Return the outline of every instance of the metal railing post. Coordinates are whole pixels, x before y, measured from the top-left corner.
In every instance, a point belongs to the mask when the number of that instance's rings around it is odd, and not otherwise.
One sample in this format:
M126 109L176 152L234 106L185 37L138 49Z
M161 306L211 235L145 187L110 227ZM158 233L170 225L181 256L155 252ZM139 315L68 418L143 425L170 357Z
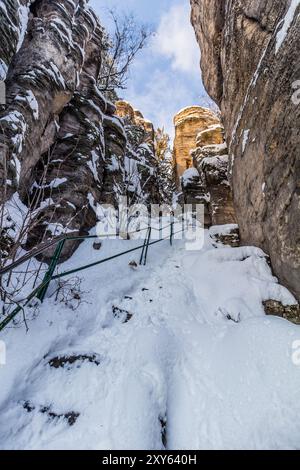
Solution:
M160 214L159 219L159 239L161 240L163 237L163 232L162 228L163 229L162 221L162 217Z
M151 233L151 227L149 227L145 238L143 247L140 259L140 265L146 265L147 256L149 245Z
M145 255L144 261L144 265L146 265L148 252L149 246L151 236L151 232L152 230L150 226L149 229L147 241Z
M172 212L171 219L170 234L170 243L171 247L173 245L174 229L174 216Z
M43 280L43 284L45 284L37 294L37 298L42 302L44 301L48 288L57 265L63 249L65 243L65 239L64 239L59 242L51 261L48 271L47 271Z
M140 258L140 260L139 264L142 265L143 263L145 249L146 243L148 233L147 231L146 237L145 237L143 246Z
M59 261L65 242L69 240L81 240L99 238L98 236L68 236L62 239L58 239L42 246L13 263L7 267L0 270L0 278L8 272L12 272L13 269L28 260L38 255L57 244L57 247L50 263L48 270L45 275L43 281L38 287L34 289L24 302L20 303L15 302L17 306L13 312L6 317L3 321L0 321L0 332L22 311L24 312L24 309L33 298L38 298L42 302L44 300L51 281L74 274L104 263L106 262L136 251L142 249L140 264L146 265L149 247L167 239L168 241L168 237L157 240L151 241L152 226L148 226L147 233L143 245L131 249L90 264L58 274L53 275ZM171 231L170 238L170 243L172 246L174 237L178 232L174 232L174 213L172 213L171 224L166 228L170 227Z

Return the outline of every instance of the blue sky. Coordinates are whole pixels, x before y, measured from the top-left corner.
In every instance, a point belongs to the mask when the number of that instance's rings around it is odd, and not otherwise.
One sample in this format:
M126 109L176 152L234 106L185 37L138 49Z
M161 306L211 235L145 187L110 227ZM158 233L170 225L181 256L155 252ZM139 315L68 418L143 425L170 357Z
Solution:
M208 105L209 99L202 85L200 67L200 53L190 21L190 7L189 0L90 0L90 3L98 14L103 24L107 24L107 9L115 8L120 12L133 12L140 21L151 25L156 33L147 48L140 53L131 69L127 90L121 92L121 97L132 103L134 107L140 110L146 118L151 120L156 127L163 126L173 136L174 131L172 121L175 114L182 108L193 104Z

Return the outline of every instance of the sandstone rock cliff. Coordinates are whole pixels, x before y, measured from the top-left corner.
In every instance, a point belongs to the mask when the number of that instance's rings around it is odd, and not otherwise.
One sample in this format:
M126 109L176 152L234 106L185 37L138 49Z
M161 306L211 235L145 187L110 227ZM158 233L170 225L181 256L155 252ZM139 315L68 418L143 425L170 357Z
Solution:
M152 122L146 120L140 111L133 108L129 102L121 100L116 102L116 112L119 117L123 118L126 124L130 125L134 125L138 127L141 127L144 131L143 141L148 144L154 151L154 128Z
M5 80L9 65L14 55L21 45L23 36L24 35L27 21L27 6L30 2L30 0L6 0L6 2L1 2L0 7L0 35L1 39L0 46L0 81Z
M160 200L158 184L158 162L155 154L154 141L154 129L153 125L150 121L145 119L140 111L136 110L126 101L116 101L117 115L122 118L125 128L127 138L126 157L124 164L125 171L126 193L130 204L136 204L140 203L149 204L159 204Z
M227 148L224 138L224 129L217 115L208 109L193 106L184 110L175 116L176 135L174 145L174 155L177 171L180 178L185 204L204 204L205 210L205 226L235 223L235 216L233 207L232 194L228 179L228 155Z
M191 106L180 111L174 118L175 131L174 150L174 159L176 163L176 171L178 179L182 176L185 171L192 166L192 161L191 152L196 146L196 138L200 131L206 128L210 125L219 123L218 118L213 113L206 109L199 106Z
M154 153L154 132L152 124L144 119L141 113L132 110L133 116L126 121L116 115L116 106L106 100L99 90L98 79L102 61L103 29L98 19L86 1L78 0L50 1L0 0L1 31L5 40L1 41L0 56L1 79L6 79L6 104L0 108L0 202L3 208L12 195L24 204L23 214L28 211L26 233L21 242L30 248L47 238L70 232L85 233L96 224L99 204L112 204L116 207L121 196L128 196L131 202L148 203L159 199L155 184L157 164ZM1 210L1 240L15 225L10 212ZM78 242L68 242L64 248L62 259L69 257L78 246ZM6 247L13 240L5 240ZM45 258L52 256L52 248Z
M300 140L300 105L295 93L300 79L300 5L298 0L267 0L263 2L255 0L191 0L192 12L192 21L202 53L201 63L203 79L208 92L221 108L229 151L235 207L243 243L260 246L270 254L273 268L280 280L300 298L300 194L299 190L300 168L299 148Z
M228 151L224 138L224 128L219 125L215 125L202 132L197 139L197 148L192 153L194 165L197 169L204 184L205 189L209 196L208 203L208 211L210 215L210 221L211 225L235 224L236 220L235 211L233 205L233 198L228 176L228 166L229 162ZM222 143L213 143L220 142L222 137Z

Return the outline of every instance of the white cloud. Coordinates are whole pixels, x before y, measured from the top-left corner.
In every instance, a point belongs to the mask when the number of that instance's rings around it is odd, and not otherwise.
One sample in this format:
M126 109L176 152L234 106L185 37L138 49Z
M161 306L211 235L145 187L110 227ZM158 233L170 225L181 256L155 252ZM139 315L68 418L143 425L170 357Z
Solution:
M147 48L139 53L132 65L127 89L120 93L120 97L125 99L142 112L146 118L152 121L155 127L164 127L173 139L175 131L173 123L173 117L181 108L195 104L207 105L208 98L204 90L201 79L200 62L200 50L197 44L194 32L190 23L190 6L188 0L153 0L150 4L149 0L130 0L126 5L136 4L144 13L144 18L148 18L149 10L153 11L158 26L156 35ZM101 4L98 0L89 0L95 5ZM102 4L113 0L103 0ZM119 0L121 4L126 0Z
M190 22L190 9L189 2L185 1L184 4L180 4L172 6L169 11L162 15L156 36L153 42L153 47L156 53L163 55L171 60L173 69L188 73L199 74L200 50L197 44L194 32Z
M176 83L171 79L170 75L159 70L154 70L151 82L147 83L145 88L141 94L129 89L126 94L131 102L145 114L145 117L149 118L157 126L164 126L169 133L173 135L173 127L172 118L177 111L178 103L178 97L186 95L186 91L181 83Z
M173 118L180 109L186 106L201 103L200 95L201 91L192 86L190 82L183 79L182 75L170 70L164 70L157 68L151 72L151 79L144 84L143 90L139 91L131 84L125 94L126 99L132 103L134 107L140 109L146 118L150 119L156 127L164 127L173 139L175 130L173 123Z

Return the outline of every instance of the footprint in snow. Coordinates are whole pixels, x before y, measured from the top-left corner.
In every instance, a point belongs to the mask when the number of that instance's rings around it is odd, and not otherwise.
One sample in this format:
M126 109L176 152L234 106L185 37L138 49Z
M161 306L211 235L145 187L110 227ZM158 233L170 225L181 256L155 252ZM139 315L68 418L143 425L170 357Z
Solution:
M97 366L101 365L101 359L99 355L95 353L91 354L81 354L63 355L59 355L51 358L48 362L49 366L56 369L63 368L69 370L73 368L79 368L85 363L91 363Z
M80 413L72 411L64 413L57 413L53 411L52 406L52 405L47 406L35 405L33 404L28 400L22 403L23 408L29 413L32 413L36 411L40 413L40 414L47 415L48 419L52 421L58 421L62 419L67 421L67 422L70 427L74 425L79 417Z
M133 313L115 306L113 306L112 309L113 313L113 317L118 320L125 324L129 322L133 316Z

